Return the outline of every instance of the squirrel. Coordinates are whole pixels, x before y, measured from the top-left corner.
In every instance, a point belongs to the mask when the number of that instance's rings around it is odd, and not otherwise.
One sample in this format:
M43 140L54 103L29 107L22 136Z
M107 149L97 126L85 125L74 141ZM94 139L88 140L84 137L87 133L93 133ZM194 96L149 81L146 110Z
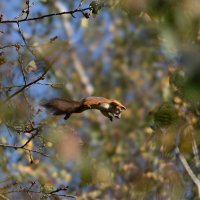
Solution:
M79 101L70 100L57 98L47 101L41 104L44 107L49 110L53 112L54 115L65 115L64 119L66 120L74 113L80 113L86 110L93 109L101 110L100 111L104 116L108 118L112 121L114 117L120 119L122 110L126 110L126 107L122 105L119 101L115 100L111 100L103 97L96 97L92 96L83 99Z

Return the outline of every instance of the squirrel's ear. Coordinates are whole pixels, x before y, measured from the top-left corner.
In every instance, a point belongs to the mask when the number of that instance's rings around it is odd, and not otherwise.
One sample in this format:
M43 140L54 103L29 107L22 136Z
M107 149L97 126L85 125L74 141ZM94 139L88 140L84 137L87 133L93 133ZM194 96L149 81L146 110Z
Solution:
M124 110L126 110L126 107L122 105L119 107L122 108Z
M126 107L120 103L120 102L116 100L112 100L111 104L115 106L120 108L121 109L126 110Z

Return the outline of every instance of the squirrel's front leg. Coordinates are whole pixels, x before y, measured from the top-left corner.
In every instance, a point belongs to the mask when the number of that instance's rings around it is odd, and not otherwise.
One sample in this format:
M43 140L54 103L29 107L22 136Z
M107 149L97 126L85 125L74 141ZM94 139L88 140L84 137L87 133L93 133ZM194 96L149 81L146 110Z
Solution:
M113 122L113 117L110 112L104 110L103 112L101 109L101 112L104 116L109 118L111 122L112 120Z

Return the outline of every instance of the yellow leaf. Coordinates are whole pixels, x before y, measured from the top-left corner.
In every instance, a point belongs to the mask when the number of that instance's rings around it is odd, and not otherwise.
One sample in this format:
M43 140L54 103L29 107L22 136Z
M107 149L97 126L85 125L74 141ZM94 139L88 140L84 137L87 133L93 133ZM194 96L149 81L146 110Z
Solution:
M87 18L83 18L81 21L81 26L85 28L88 27L89 21Z

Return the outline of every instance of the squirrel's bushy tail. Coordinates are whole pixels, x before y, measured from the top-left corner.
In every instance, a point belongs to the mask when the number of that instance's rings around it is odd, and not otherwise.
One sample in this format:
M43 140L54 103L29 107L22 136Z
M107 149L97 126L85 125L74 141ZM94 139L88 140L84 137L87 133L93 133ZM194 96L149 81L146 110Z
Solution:
M82 103L78 101L68 100L56 98L57 99L54 99L40 103L42 104L40 105L46 108L52 112L53 112L54 115L59 115L70 114L76 112L81 108L82 104Z

